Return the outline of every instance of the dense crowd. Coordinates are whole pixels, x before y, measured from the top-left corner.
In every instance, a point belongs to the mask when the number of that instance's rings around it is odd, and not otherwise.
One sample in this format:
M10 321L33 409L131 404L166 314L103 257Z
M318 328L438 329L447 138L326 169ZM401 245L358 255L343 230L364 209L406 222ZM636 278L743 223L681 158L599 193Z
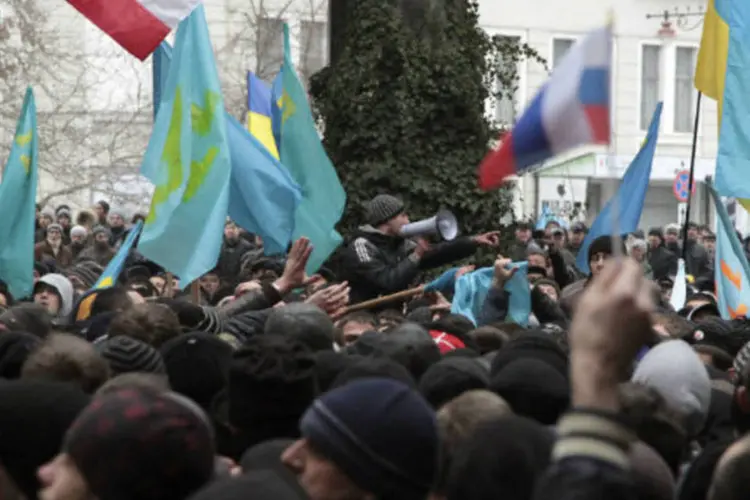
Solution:
M681 228L673 226L618 238L599 236L585 250L590 271L584 275L575 264L588 229L579 222L567 230L552 222L542 232L518 223L512 248L494 262L491 285L475 319L451 312L455 284L355 310L352 305L423 285L428 271L450 264L460 266L480 248L498 248L497 232L439 242L399 236L409 220L405 205L396 197L378 194L368 205L366 219L337 252L336 263L309 277L304 270L313 248L305 237L293 242L285 256L265 256L261 239L227 222L218 265L190 288L133 249L117 284L87 295L139 216L129 218L104 202L74 215L66 205L39 211L33 296L16 298L0 286L0 497L4 500L206 500L257 499L368 500L695 499L724 500L748 498L750 464L750 323L744 318L721 320L713 290L714 236L705 228L688 225L685 253L689 284L685 307L675 312L668 302L682 250ZM511 282L518 262L525 260L532 307L525 326L510 320ZM464 265L452 280L474 269Z

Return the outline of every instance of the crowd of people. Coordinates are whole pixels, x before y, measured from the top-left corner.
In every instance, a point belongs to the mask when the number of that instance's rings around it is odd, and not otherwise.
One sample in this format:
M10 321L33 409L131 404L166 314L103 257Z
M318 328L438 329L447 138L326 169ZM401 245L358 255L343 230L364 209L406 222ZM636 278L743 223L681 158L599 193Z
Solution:
M130 218L103 202L74 215L69 206L39 209L33 296L16 298L0 285L0 497L4 500L229 500L233 499L392 500L586 499L597 500L734 500L750 494L745 474L750 472L750 325L746 318L721 320L713 290L713 235L706 229L689 224L685 255L689 282L686 306L675 312L668 301L682 249L681 227L671 226L617 238L599 236L586 248L587 274L575 265L588 229L579 222L567 230L552 222L542 232L518 223L512 246L494 260L492 284L475 319L452 313L453 285L355 310L352 305L419 286L429 271L449 264L459 267L454 279L474 269L470 260L480 248L498 249L500 234L493 232L441 242L400 236L409 214L399 198L381 193L369 202L363 224L336 253L336 262L310 277L304 271L313 247L305 237L293 242L285 256L264 256L262 240L227 221L218 265L190 288L133 249L116 285L88 294L140 215ZM511 321L509 283L519 261L525 261L532 304L527 326Z

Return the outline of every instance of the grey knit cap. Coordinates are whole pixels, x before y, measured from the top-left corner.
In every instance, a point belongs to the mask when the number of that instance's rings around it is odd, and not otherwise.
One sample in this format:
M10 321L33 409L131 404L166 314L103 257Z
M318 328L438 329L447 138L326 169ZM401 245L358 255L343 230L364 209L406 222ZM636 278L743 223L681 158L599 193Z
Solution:
M61 233L63 232L62 226L57 223L53 223L48 225L46 229L47 233L48 233L55 230Z
M106 226L98 225L92 230L94 236L95 236L100 233L104 233L105 234L109 237L111 237L111 232Z
M367 223L373 226L377 226L386 222L396 217L404 211L404 205L401 200L393 196L385 194L379 194L369 201L366 207L366 215Z

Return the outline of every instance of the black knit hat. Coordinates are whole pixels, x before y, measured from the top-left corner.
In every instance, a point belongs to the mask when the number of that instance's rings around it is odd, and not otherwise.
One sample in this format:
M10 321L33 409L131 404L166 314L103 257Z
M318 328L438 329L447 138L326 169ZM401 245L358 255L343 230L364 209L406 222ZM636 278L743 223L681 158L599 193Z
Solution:
M588 251L588 261L590 262L593 256L600 253L610 256L614 254L614 239L609 235L602 235L593 240L590 245ZM624 241L621 237L620 241L621 249L621 254L624 255L627 253Z
M457 357L444 359L433 365L425 372L419 382L419 391L431 405L436 409L467 391L477 389L487 389L489 382L489 372L473 359Z
M152 347L140 341L127 336L117 336L112 338L108 339L97 346L100 353L109 363L113 376L124 373L135 372L158 374L166 374L164 362L160 353Z
M404 211L404 205L401 200L393 196L385 194L381 194L376 196L366 204L366 217L367 223L373 226L377 226L386 222L396 217Z
M255 434L253 441L258 442L273 438L293 438L298 436L298 421L317 395L317 387L314 356L303 344L273 335L250 338L244 347L234 353L229 372L228 397L228 412L229 422L235 427Z
M164 361L170 384L174 391L182 394L190 398L205 409L210 409L213 398L227 385L229 368L233 351L232 347L221 339L202 332L192 332L171 339L161 346L160 351Z
M187 500L244 500L248 499L257 500L303 500L308 497L301 492L296 491L274 471L266 470L260 470L234 478L226 478L212 483L192 496Z
M344 386L354 381L363 379L376 378L392 379L402 383L412 389L416 389L417 385L414 379L407 369L401 364L393 360L386 357L382 358L367 358L357 356L358 360L354 362L347 368L340 373L333 381L330 388L332 389Z
M41 341L38 337L26 332L5 332L0 335L0 378L9 379L16 379L20 377L21 367L28 357L30 353Z
M568 379L547 363L535 358L518 358L494 374L490 383L490 389L504 399L511 407L515 414L525 416L545 425L554 425L569 405L570 397Z
M522 358L532 358L547 363L567 379L568 375L568 357L562 348L558 345L556 341L547 334L537 331L530 331L515 339L506 344L497 354L492 361L491 378L506 366L515 361Z
M253 473L261 471L273 471L287 484L296 492L300 494L300 498L308 498L293 472L282 463L281 456L295 441L291 439L274 439L259 444L252 447L245 451L240 461L240 466L244 474Z
M205 415L175 394L132 388L104 394L98 397L81 413L67 433L63 449L72 459L94 495L99 498L166 499L187 497L208 483L213 474L215 449L212 431Z
M74 385L60 382L29 380L5 381L0 387L0 463L28 500L36 498L40 485L37 479L37 469L50 461L58 454L66 432L77 416L88 404L90 398Z
M354 382L323 395L307 410L300 424L302 434L316 451L336 465L356 485L379 498L397 498L401 500L420 500L425 498L431 488L437 472L439 440L435 415L423 398L403 384L388 379L369 379Z

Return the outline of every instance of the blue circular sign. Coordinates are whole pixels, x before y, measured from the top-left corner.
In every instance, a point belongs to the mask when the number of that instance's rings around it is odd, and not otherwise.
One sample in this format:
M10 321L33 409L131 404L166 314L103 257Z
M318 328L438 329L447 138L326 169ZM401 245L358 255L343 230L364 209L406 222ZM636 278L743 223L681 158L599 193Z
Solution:
M687 202L689 197L690 172L688 170L684 170L677 173L673 185L673 192L676 198L680 202ZM695 191L695 183L693 183L693 194Z

